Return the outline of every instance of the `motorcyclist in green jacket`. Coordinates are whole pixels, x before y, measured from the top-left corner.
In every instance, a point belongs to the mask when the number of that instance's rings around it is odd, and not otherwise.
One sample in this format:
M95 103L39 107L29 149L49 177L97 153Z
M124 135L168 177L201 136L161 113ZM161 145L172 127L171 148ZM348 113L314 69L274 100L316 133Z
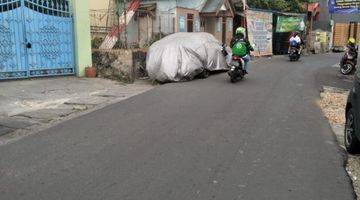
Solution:
M234 38L231 40L230 47L232 50L233 55L235 55L242 58L243 59L245 64L244 66L244 70L245 70L247 74L249 69L250 56L250 52L254 50L250 43L245 37L246 33L245 28L241 27L240 27L236 29L236 32Z

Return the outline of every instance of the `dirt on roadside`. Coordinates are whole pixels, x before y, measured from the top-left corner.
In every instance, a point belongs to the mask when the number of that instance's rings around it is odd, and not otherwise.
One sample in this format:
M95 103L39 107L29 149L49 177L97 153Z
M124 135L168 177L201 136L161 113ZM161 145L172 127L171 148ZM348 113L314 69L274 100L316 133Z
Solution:
M344 125L345 123L345 108L347 99L348 91L338 90L334 88L324 88L324 93L323 91L320 95L321 98L320 105L325 115L328 119L331 124L339 125L338 124Z
M344 147L343 141L343 133L345 125L345 110L347 98L349 92L341 89L334 88L328 87L324 87L323 91L320 95L320 100L319 104L333 129L336 136L341 147ZM348 157L346 169L349 175L352 179L354 188L358 198L360 200L360 157L358 156L348 155Z

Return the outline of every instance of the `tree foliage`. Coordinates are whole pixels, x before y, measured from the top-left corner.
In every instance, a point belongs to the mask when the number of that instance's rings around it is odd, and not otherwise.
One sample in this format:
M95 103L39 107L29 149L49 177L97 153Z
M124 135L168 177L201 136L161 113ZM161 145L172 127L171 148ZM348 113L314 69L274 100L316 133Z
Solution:
M306 3L310 3L313 1L311 0L248 0L247 2L249 7L252 8L281 11L284 12L306 12ZM238 3L242 4L242 0L233 0Z

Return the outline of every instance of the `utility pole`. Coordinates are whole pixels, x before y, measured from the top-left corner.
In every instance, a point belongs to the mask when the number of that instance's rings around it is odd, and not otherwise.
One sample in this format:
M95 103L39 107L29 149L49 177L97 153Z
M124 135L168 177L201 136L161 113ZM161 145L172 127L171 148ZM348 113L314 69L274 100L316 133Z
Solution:
M126 4L126 0L123 0L123 7L124 19L125 23L124 21L124 26L125 42L125 49L129 48L128 47L128 43L127 32L127 13Z
M307 1L306 4L306 14L307 20L307 24L306 28L307 26L306 35L307 33L306 38L306 47L307 53L310 53L310 47L309 49L310 43L310 36L309 38L310 33L310 29L309 16L309 1Z
M244 26L246 27L244 27L246 31L246 38L249 39L248 37L249 33L248 35L247 22L247 6L248 8L247 4L247 0L241 0L243 1L243 5L244 19Z
M110 8L111 4L111 0L109 0L108 5L107 15L106 24L106 28L110 27L109 26L109 19L111 15L111 6Z
M120 30L121 24L120 15L121 17L120 12L120 1L115 0L116 6L116 13L117 19L116 17L118 25L117 26L117 31L118 39L117 43L120 44L121 38L121 34ZM117 48L121 48L119 44Z

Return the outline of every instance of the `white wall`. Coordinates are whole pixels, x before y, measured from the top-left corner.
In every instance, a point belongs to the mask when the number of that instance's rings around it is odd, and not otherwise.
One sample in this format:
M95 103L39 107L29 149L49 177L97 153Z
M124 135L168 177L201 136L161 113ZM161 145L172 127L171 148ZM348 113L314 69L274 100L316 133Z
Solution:
M138 38L139 32L138 34L139 29L138 25L138 21L135 20L135 17L133 17L132 20L131 20L126 28L127 34L128 32L127 37L128 45L131 45L133 43L138 43ZM132 34L129 34L130 33Z
M174 31L174 22L176 15L176 2L175 0L171 1L158 1L157 4L156 18L154 21L154 28L153 26L154 33L158 33L161 32L166 34L173 33Z
M92 10L101 10L108 9L109 3L110 0L89 0L89 9Z

